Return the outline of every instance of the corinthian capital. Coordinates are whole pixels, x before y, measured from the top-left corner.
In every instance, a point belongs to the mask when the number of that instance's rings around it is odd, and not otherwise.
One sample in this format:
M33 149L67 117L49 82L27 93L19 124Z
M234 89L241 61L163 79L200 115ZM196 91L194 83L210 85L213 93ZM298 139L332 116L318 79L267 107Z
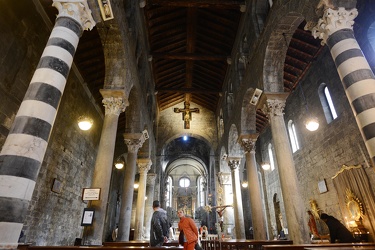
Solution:
M322 39L321 45L324 45L330 35L339 30L346 29L353 29L354 19L357 17L358 13L357 9L346 10L345 8L339 7L338 10L333 10L335 9L328 8L324 10L323 17L319 19L318 24L312 28L312 35L316 38Z
M143 133L133 133L131 134L124 134L124 141L128 148L128 151L132 153L137 153L138 151L142 146L145 141L145 137L144 137Z
M122 112L124 112L129 103L125 95L125 94L124 90L110 89L100 89L100 92L103 97L102 103L105 108L105 114L113 114L118 116Z
M137 160L138 170L140 174L148 174L146 173L150 170L152 163L151 159L147 158L142 158Z
M56 7L57 8L59 13L57 17L69 17L73 19L78 22L81 26L83 30L91 30L95 25L96 24L91 14L91 11L89 7L88 8L87 0L53 0L53 2L52 6Z
M230 173L220 172L218 172L217 175L218 180L220 185L230 184Z
M284 114L285 102L286 101L278 100L267 100L265 106L264 105L263 111L268 117L277 116L281 116Z
M120 114L121 113L125 111L127 105L125 103L123 98L119 97L107 97L102 100L103 105L105 108L105 113L106 115L113 114L119 116Z
M255 146L257 139L259 135L260 134L249 134L245 135L240 135L239 139L242 147L243 147L245 152L248 152L255 151Z
M155 186L153 185L155 185L155 181L157 176L157 174L153 173L148 173L147 176L147 185Z
M228 157L227 159L228 165L232 171L238 169L239 167L240 162L241 158L239 157Z

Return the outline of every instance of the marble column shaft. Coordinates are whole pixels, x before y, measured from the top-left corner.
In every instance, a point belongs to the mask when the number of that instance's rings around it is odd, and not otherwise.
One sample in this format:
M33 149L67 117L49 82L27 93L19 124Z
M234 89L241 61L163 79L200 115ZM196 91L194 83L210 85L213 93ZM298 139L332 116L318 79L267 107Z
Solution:
M292 153L284 120L283 115L287 93L265 93L267 97L267 105L265 111L269 116L276 157L277 158L278 170L285 209L288 229L288 236L292 239L294 244L300 244L309 242L309 231L307 228L307 216L300 192L299 186Z
M55 0L52 5L58 9L58 14L47 44L42 54L27 91L13 122L0 154L0 212L0 249L16 249L18 245L18 239L24 223L35 186L38 175L47 147L58 109L64 90L79 40L84 30L92 29L95 24L86 0L72 2Z
M132 206L134 191L134 186L136 170L136 165L137 155L139 148L141 148L145 140L143 133L134 133L132 134L124 134L124 139L126 144L128 148L128 151L125 171L124 182L121 198L121 204L119 224L117 241L129 241L130 233L130 224L131 220Z
M239 174L239 169L240 159L242 158L236 157L228 157L227 160L229 168L230 166L231 172L232 183L233 197L233 205L235 221L235 227L236 239L246 239L244 222L243 209L241 190L241 186Z
M145 207L145 200L147 177L147 173L150 169L152 162L150 159L138 159L138 167L140 175L137 200L136 213L135 219L136 221L135 225L134 240L142 240L143 234L144 215Z
M154 189L156 177L157 175L154 173L149 173L147 176L146 193L147 199L145 202L144 224L145 230L145 239L150 239L150 225L151 219L153 212L152 204L154 199Z
M254 235L254 240L266 240L267 236L265 222L265 215L263 211L260 181L259 181L257 168L255 156L255 145L258 135L257 133L253 135L247 135L241 137L241 141L242 145L245 150L246 160L246 164L248 183L248 188L250 197L250 201L252 217L252 224Z
M96 201L90 201L88 208L89 207L95 209L95 215L92 226L86 226L84 230L84 236L83 240L86 245L101 245L104 240L103 236L108 200L111 178L116 137L117 132L118 120L120 113L125 111L125 109L128 104L127 99L126 101L124 91L118 90L104 89L100 91L103 97L103 104L105 108L105 114L101 137L100 139L93 178L91 186L97 188L101 188L100 200Z

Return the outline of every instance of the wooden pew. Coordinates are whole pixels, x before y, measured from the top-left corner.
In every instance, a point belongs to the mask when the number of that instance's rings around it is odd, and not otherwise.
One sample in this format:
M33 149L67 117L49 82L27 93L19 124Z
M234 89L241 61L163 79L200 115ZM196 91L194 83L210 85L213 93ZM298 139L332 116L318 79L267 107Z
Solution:
M204 250L220 250L221 248L220 241L217 239L213 239L211 240L201 240L201 245L203 249Z
M103 242L103 246L118 246L122 247L135 246L140 246L149 247L149 241L124 241L122 242ZM178 247L179 245L178 241L172 241L170 242L164 243L163 246L167 246L172 247L170 246Z
M31 250L76 250L83 249L88 250L86 249L95 250L181 250L183 249L182 245L181 247L176 247L170 246L172 247L164 246L160 247L138 246L128 246L124 247L118 246L30 246L26 249Z
M254 240L234 239L230 239L228 240L222 240L221 243L221 249L219 250L234 250L255 249L263 249L264 246L269 245L275 245L275 244L279 245L283 245L288 244L288 245L293 244L293 241L289 240Z
M364 243L345 243L325 244L298 244L292 245L294 244L282 245L264 245L262 250L303 250L311 248L325 248L340 249L346 247L351 247L355 249L354 247L373 247L375 250L375 243L371 242L368 242Z

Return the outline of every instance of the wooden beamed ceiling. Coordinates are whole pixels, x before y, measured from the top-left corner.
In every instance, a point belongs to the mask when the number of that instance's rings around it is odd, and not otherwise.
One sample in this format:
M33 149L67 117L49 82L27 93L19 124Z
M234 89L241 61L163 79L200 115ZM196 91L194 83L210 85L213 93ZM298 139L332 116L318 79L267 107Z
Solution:
M245 6L245 0L178 0L174 1L166 0L147 0L144 9L150 54L159 110L172 108L185 101L193 102L211 111L216 112L228 68L227 59L231 55L242 13L240 8ZM322 48L319 39L314 39L310 32L304 30L304 21L294 33L290 41L284 64L284 92L290 92L294 90ZM75 56L74 61L98 105L102 107L102 97L99 91L104 85L105 68L104 63L104 57L100 37L95 27L92 31L83 33ZM52 0L39 0L53 23L57 13L56 8L52 7ZM257 133L262 132L269 122L261 110L257 110ZM124 116L120 116L119 123L119 128L124 129ZM190 108L195 108L193 104Z

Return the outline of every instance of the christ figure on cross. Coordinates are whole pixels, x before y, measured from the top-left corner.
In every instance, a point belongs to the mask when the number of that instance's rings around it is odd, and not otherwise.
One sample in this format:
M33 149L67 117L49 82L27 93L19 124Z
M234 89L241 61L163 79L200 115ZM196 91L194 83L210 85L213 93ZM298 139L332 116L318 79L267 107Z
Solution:
M177 113L181 113L182 111L182 119L184 122L184 129L190 129L190 122L192 119L192 114L190 113L194 112L199 113L199 108L196 108L190 109L190 103L188 102L184 102L184 108L182 109L178 108L174 108L174 112Z

